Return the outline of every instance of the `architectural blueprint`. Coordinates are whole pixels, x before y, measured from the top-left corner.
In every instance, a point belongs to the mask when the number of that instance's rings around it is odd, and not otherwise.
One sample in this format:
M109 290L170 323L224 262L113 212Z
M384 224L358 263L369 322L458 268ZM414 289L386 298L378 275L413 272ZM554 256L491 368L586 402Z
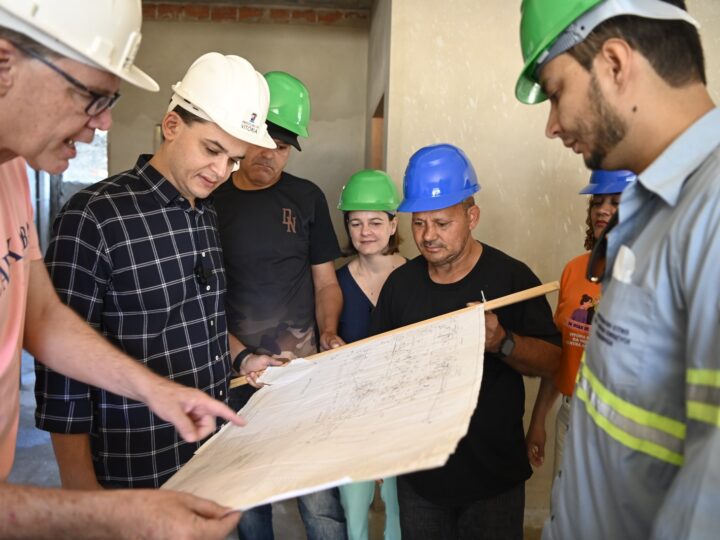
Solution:
M243 509L352 481L373 479L442 466L465 433L476 405L482 378L485 331L483 306L476 305L462 310L373 337L305 359L294 360L286 367L270 368L261 379L269 385L257 391L240 413L248 420L245 428L227 425L197 451L195 456L162 487L193 493L233 508Z

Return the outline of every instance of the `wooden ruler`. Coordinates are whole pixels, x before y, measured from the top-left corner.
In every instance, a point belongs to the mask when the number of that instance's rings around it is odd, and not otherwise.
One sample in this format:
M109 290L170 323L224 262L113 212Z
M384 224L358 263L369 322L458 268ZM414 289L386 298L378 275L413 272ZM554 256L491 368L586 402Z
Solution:
M485 302L483 305L485 311L489 311L515 304L559 290L560 286L558 281L554 281ZM247 384L247 380L245 376L241 376L230 380L230 389ZM339 349L331 349L308 357L307 360L313 360ZM360 341L371 340L379 336L372 336L363 340L354 342L350 345L358 344ZM442 319L458 311L436 317L433 319ZM463 308L463 310L470 309L475 306L468 308ZM396 329L389 332L388 333L400 330ZM428 321L420 321L424 323Z
M553 281L539 286L491 300L484 303L484 310L488 311L514 304L559 290L560 286L558 281Z

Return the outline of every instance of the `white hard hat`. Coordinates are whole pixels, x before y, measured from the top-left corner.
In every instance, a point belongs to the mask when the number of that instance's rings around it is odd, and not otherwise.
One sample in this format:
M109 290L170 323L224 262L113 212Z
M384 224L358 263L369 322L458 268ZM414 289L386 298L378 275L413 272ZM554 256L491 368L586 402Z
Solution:
M214 123L233 137L261 147L276 148L276 144L268 134L266 123L269 101L269 90L265 78L246 60L238 56L211 52L201 56L192 64L181 81L172 86L173 94L168 111L178 105L201 118Z
M141 39L141 28L142 16L140 0L0 0L0 25L25 35L63 56L112 73L132 84L146 90L156 91L160 88L155 81L133 64Z

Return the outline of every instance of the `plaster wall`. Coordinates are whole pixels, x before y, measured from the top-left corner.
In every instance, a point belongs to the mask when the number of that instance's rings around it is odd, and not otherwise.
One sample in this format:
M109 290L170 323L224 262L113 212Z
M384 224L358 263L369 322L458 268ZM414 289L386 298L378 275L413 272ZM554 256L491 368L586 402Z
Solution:
M145 21L143 25L143 43L136 63L153 76L161 86L160 92L153 94L123 84L121 91L123 96L113 111L114 125L109 134L109 169L112 174L131 168L140 153L153 153L153 127L161 121L171 95L170 86L181 79L186 70L195 59L206 52L213 51L246 57L260 73L274 70L288 71L304 82L310 91L312 111L309 139L300 139L303 152L293 150L287 169L290 173L312 180L322 188L328 200L336 230L342 231L340 214L335 208L342 185L351 174L362 167L364 159L368 32L367 28L335 27L315 25L304 25Z

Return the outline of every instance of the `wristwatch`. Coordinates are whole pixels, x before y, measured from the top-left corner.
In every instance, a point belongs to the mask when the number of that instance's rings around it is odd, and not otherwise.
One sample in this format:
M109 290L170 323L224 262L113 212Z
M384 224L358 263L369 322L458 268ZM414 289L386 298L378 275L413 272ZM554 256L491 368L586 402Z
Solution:
M512 333L503 327L504 333L505 331L505 336L502 341L499 348L499 356L503 359L511 355L515 347L515 343L514 338Z
M246 348L239 352L235 357L232 362L232 367L235 372L239 373L242 365L243 360L248 356L255 353L254 349L250 347L246 347Z

